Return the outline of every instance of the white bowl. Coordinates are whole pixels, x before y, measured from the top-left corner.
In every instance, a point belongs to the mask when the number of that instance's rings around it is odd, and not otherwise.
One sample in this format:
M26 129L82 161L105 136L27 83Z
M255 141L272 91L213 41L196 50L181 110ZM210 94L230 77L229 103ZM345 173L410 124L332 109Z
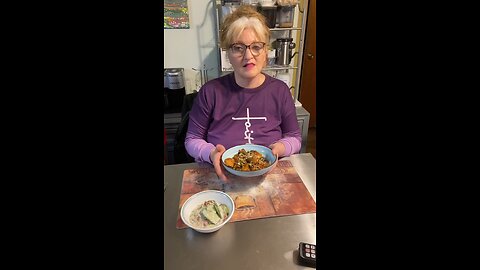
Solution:
M184 203L181 209L180 215L183 222L189 227L199 232L204 233L209 233L214 232L218 230L226 224L232 217L234 213L235 208L233 199L227 194L223 192L215 190L206 190L195 194L188 198ZM192 211L207 200L215 200L219 204L225 204L229 209L229 214L226 220L219 224L215 226L206 228L197 227L193 225L189 222L189 218Z
M277 160L277 156L273 155L273 154L270 148L260 145L250 144L241 145L235 146L230 148L224 152L221 158L222 164L227 171L232 174L237 176L246 177L251 177L260 176L269 172L275 167ZM242 149L244 149L247 151L255 150L264 156L266 160L270 161L270 166L260 170L254 171L239 171L225 165L225 158L233 158L234 155L239 153L237 152Z

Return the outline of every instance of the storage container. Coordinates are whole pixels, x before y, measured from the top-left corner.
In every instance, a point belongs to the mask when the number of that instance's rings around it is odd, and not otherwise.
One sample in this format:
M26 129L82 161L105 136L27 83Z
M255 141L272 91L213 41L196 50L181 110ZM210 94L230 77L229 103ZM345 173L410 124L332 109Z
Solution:
M270 28L275 28L276 26L276 18L277 6L260 6L259 5L258 10L261 14L265 16L267 25Z
M290 5L292 6L278 6L277 11L277 16L276 14L278 27L283 28L288 28L293 27L294 21L294 17L295 5Z

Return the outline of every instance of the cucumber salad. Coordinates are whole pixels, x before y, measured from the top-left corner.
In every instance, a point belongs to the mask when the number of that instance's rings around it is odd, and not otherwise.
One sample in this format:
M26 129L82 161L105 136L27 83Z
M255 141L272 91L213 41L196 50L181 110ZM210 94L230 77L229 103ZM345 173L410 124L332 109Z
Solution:
M192 211L190 215L189 220L193 226L198 227L205 228L212 227L221 223L227 219L229 214L229 208L224 204L219 204L214 200L208 200L201 204Z

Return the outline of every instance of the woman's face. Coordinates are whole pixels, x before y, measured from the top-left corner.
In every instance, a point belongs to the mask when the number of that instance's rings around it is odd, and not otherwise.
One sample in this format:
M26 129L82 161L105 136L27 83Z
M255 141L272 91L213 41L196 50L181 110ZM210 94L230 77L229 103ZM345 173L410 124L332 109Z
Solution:
M237 52L232 51L232 48L228 49L228 57L236 75L245 80L250 80L254 78L261 73L263 67L265 67L267 62L267 56L266 49L265 45L262 50L258 50L259 47L251 48L254 46L245 49L243 56ZM243 44L248 46L254 43L262 42L256 35L252 29L246 28L241 34L238 40L234 40L234 44ZM260 53L256 56L251 52L255 51Z

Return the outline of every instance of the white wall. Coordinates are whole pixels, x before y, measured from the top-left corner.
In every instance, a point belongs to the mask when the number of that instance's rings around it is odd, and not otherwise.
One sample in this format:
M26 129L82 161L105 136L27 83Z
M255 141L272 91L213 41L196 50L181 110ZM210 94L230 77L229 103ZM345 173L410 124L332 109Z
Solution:
M201 69L204 65L208 69L208 79L219 77L218 70L219 62L216 41L217 30L215 12L215 0L188 0L188 6L190 29L164 29L164 68L184 68L185 72L185 82L186 92L190 93L194 90L198 90L201 85L200 80L200 73L193 70L191 68Z

